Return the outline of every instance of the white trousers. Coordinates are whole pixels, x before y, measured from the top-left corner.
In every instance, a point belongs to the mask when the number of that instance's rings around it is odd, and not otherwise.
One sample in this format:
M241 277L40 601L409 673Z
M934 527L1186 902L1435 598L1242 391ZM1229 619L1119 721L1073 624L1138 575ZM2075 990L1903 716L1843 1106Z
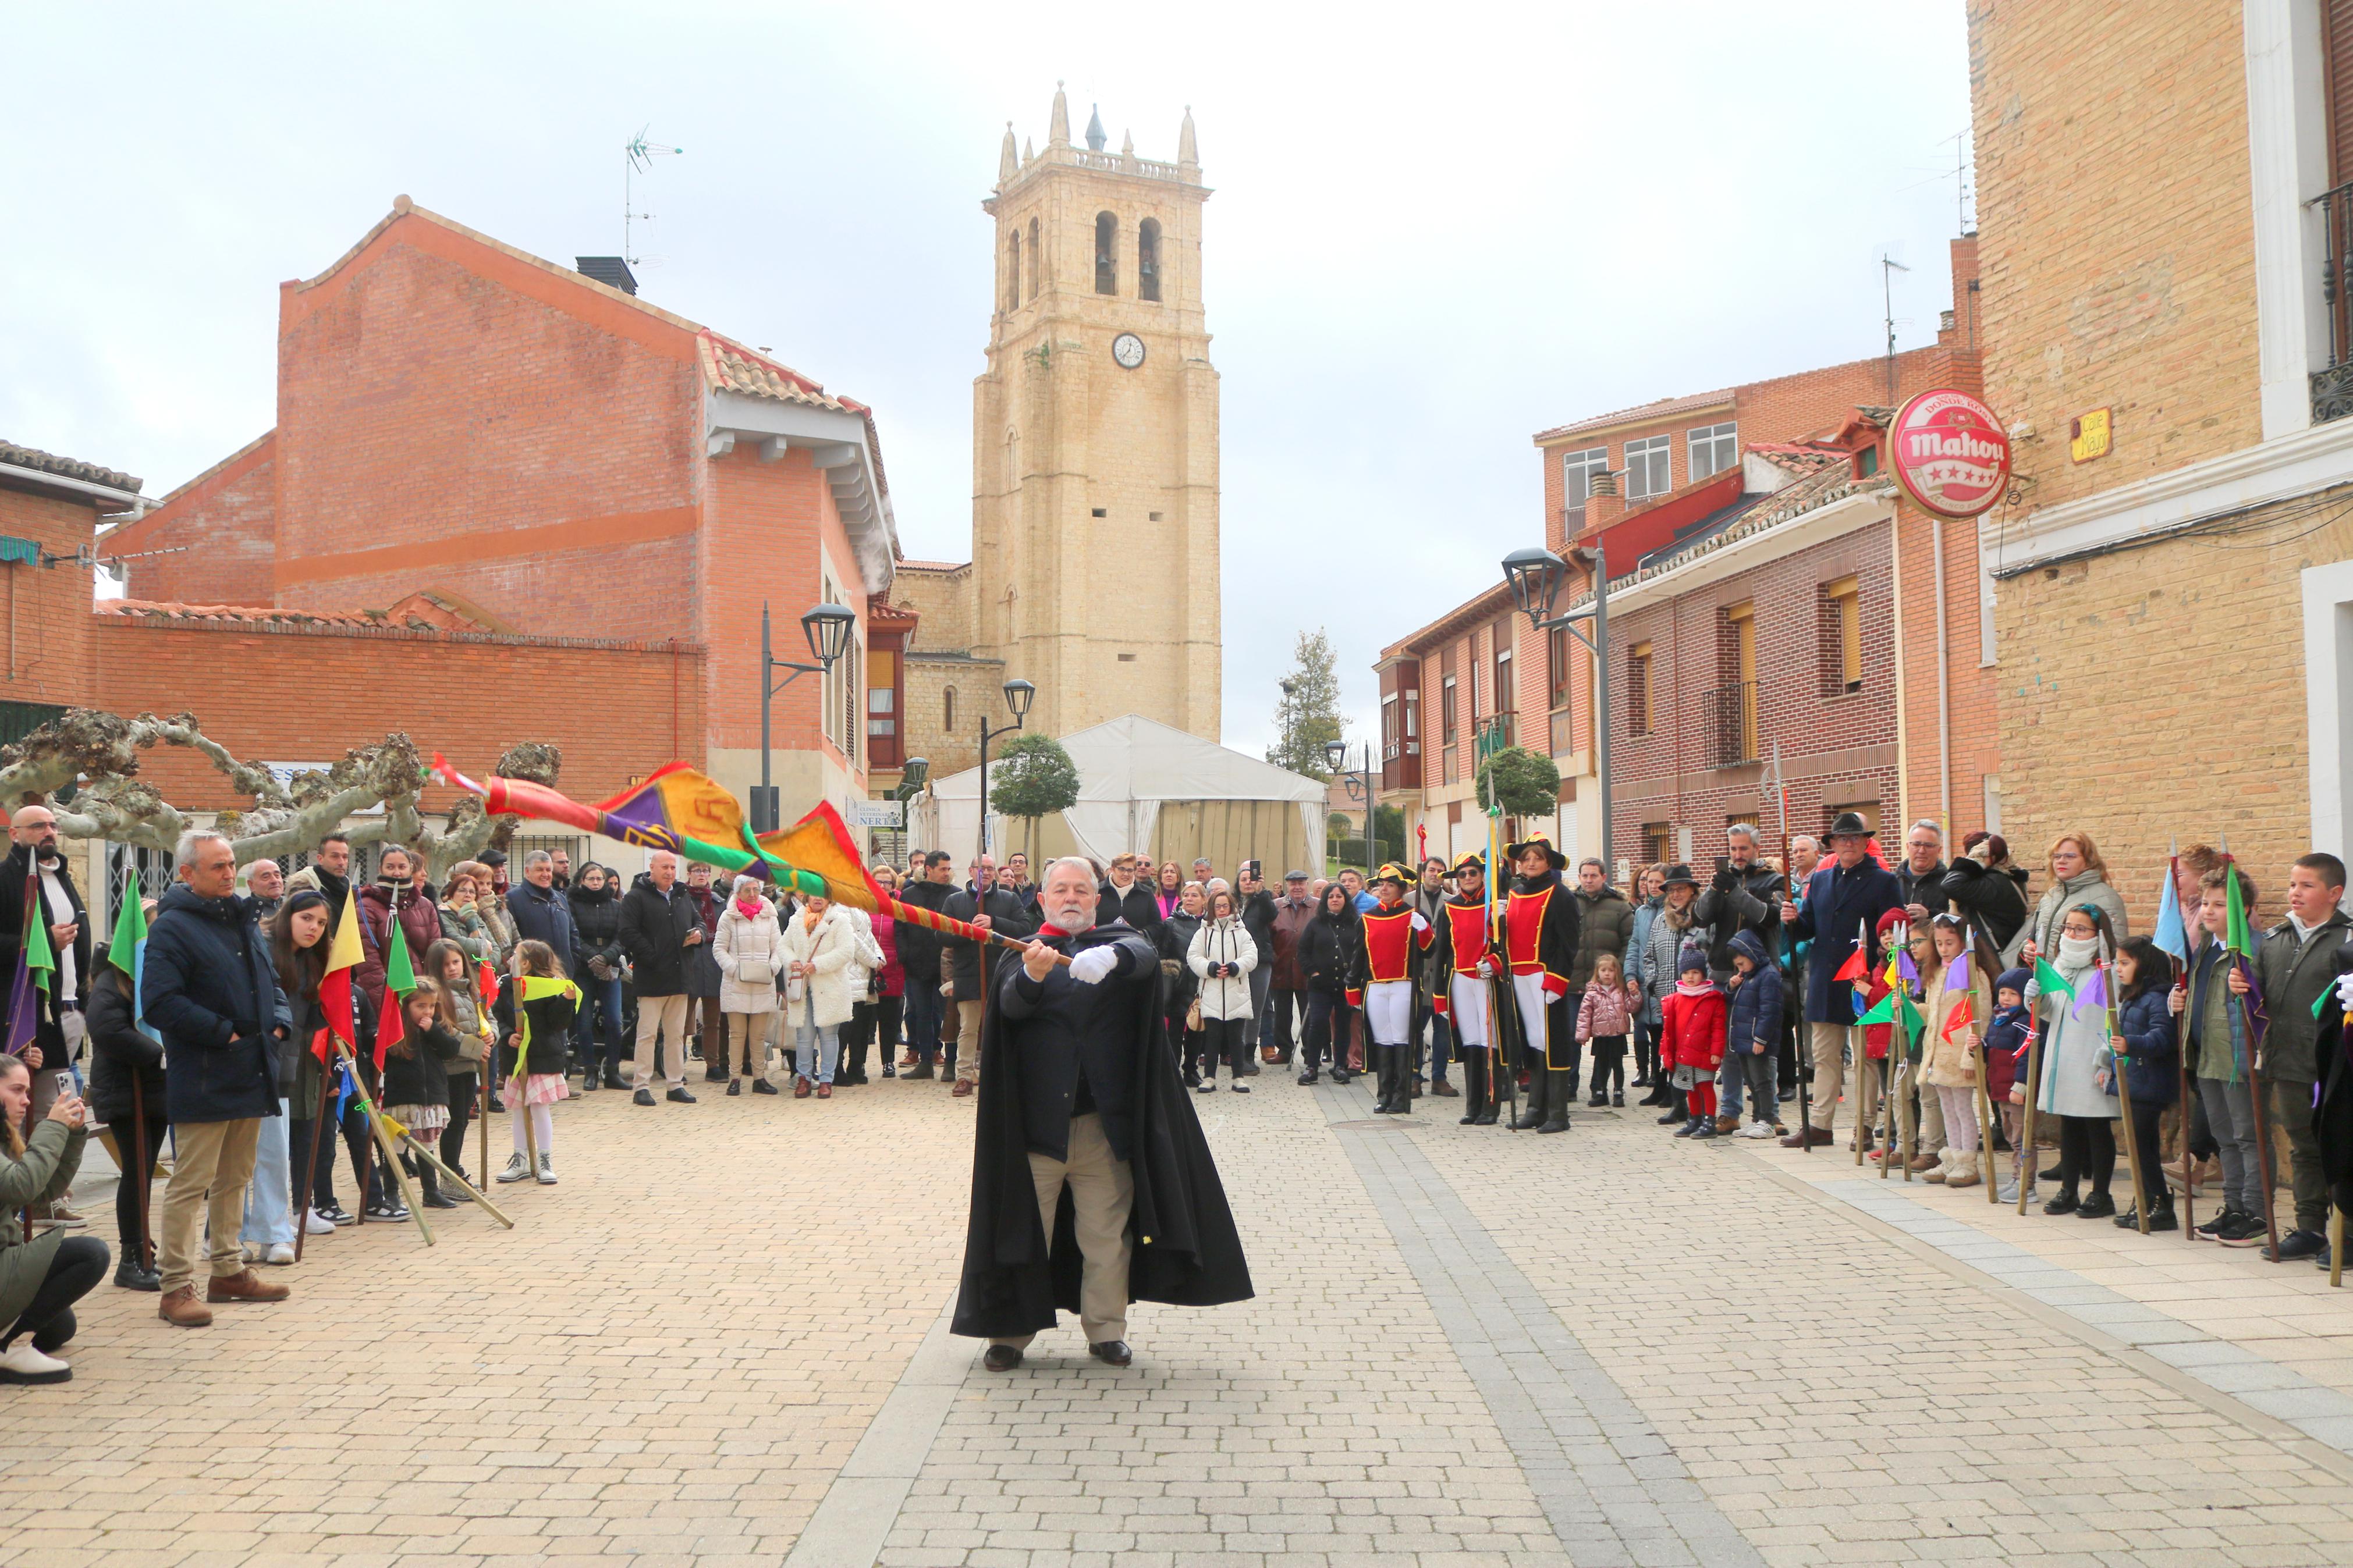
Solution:
M1373 1043L1385 1046L1402 1046L1410 1042L1413 994L1412 983L1406 981L1374 983L1366 988L1365 1002L1366 1023Z
M1538 973L1512 975L1512 987L1516 999L1524 1028L1526 1047L1531 1051L1545 1055L1548 1065L1550 1047L1547 1012L1550 998L1544 986L1545 974Z
M1491 1028L1490 1006L1491 983L1475 977L1457 974L1452 977L1451 993L1451 1027L1457 1045L1476 1047L1491 1047L1493 1043Z

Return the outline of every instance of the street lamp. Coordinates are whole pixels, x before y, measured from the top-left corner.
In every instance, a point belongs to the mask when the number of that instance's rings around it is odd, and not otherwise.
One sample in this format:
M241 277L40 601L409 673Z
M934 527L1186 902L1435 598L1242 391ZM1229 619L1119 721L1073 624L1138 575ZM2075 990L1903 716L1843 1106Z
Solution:
M803 673L828 673L844 652L856 618L853 611L839 604L824 603L813 606L799 618L816 664L807 664L776 658L772 652L769 604L764 599L762 619L762 690L761 782L752 794L751 815L754 835L776 831L780 826L780 808L776 791L771 781L771 713L773 698ZM773 679L773 672L779 668L789 671L781 681Z
M988 802L987 784L988 749L991 739L1022 730L1036 692L1035 685L1024 679L1006 680L1001 689L1014 721L1011 724L990 728L984 710L979 719L979 768L980 799L979 855L986 855L987 850Z
M1349 799L1366 805L1364 841L1367 864L1364 869L1368 879L1378 862L1376 824L1377 805L1373 774L1373 746L1368 740L1362 752L1362 766L1355 771L1346 770L1347 752L1345 741L1335 739L1325 743L1324 751L1329 772L1342 775Z
M1601 812L1600 853L1605 865L1611 865L1611 798L1609 693L1607 618L1608 576L1602 543L1598 538L1592 548L1574 552L1593 568L1595 589L1591 605L1555 616L1552 610L1568 574L1568 563L1547 550L1531 546L1513 552L1501 563L1516 604L1538 631L1565 630L1587 647L1595 658L1597 692L1593 718ZM1590 636L1575 623L1589 619L1594 624Z

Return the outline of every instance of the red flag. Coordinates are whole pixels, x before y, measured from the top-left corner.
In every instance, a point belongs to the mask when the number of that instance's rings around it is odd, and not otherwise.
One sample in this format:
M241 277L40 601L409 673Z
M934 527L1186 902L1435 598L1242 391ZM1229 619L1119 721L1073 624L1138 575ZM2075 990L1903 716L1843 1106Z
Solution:
M1954 1005L1939 1032L1939 1038L1949 1042L1957 1032L1968 1026L1973 1021L1973 1011L1969 997L1964 994Z
M320 984L320 1003L327 1026L336 1038L354 1047L352 975L364 955L354 897L348 893L329 942L328 964ZM332 1054L324 1030L312 1042L312 1052L323 1065Z
M1863 980L1868 977L1870 970L1865 949L1859 944L1845 963L1834 973L1833 980L1839 982L1852 982Z

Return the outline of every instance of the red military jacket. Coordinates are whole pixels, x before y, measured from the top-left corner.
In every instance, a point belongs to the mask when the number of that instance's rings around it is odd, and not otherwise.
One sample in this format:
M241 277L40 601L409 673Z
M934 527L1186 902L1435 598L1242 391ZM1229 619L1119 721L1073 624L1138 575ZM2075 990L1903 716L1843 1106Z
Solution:
M1548 873L1531 885L1526 879L1516 879L1514 889L1507 898L1505 920L1505 957L1513 975L1542 974L1545 992L1555 998L1567 994L1577 942L1577 917L1573 900L1556 873Z
M1394 907L1381 905L1361 916L1363 946L1354 963L1348 999L1351 1006L1361 1005L1362 988L1366 984L1412 980L1414 952L1430 948L1436 934L1428 921L1409 903L1401 902Z
M1442 907L1433 962L1450 975L1475 977L1479 964L1489 950L1489 905L1483 899L1465 900L1460 894L1450 896ZM1433 987L1432 1006L1440 1016L1451 1016L1451 983Z

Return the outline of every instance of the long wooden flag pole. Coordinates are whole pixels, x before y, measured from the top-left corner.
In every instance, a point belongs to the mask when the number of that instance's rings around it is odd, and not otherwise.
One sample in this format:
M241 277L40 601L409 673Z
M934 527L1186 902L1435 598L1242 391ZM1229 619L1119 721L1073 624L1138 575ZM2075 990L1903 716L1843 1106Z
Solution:
M378 1110L356 1072L355 1058L349 1045L336 1037L335 1044L341 1060L352 1074L355 1096L385 1163L388 1176L396 1183L405 1205L408 1208L427 1246L436 1242L417 1195Z
M2135 1124L2127 1072L2128 1059L2118 1036L2118 1015L2116 1004L2116 982L2113 963L2104 964L2104 1005L2123 1131L2126 1141L2127 1166L2135 1189L2136 1220L2139 1235L2148 1235L2150 1197L2144 1177L2140 1150Z

